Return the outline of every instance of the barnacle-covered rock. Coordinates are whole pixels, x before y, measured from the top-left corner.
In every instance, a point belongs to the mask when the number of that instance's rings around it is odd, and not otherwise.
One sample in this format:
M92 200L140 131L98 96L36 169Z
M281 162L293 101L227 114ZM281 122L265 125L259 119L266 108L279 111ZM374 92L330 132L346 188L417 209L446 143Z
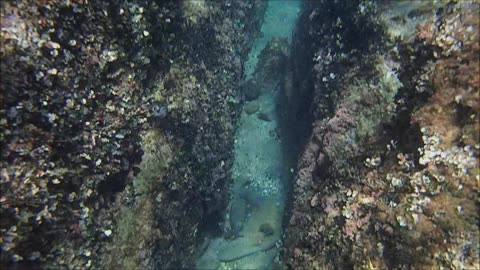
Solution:
M478 185L478 124L479 47L478 38L478 3L466 2L448 4L440 2L430 5L421 2L380 2L377 6L372 0L334 4L327 1L317 1L306 6L301 17L292 54L304 60L295 60L294 85L301 85L297 94L311 100L309 112L314 119L311 134L301 155L295 180L293 209L287 230L285 261L292 268L432 268L478 268ZM294 96L290 93L284 101L284 108L289 108Z
M0 47L1 61L0 99L1 179L1 263L8 266L28 260L48 268L77 268L188 267L195 242L193 235L204 211L225 208L226 192L216 193L227 185L235 125L241 111L239 86L242 63L259 28L266 4L254 0L239 3L188 1L177 2L131 1L92 2L88 1L46 1L2 2ZM232 20L244 26L235 27ZM184 216L185 209L192 212Z

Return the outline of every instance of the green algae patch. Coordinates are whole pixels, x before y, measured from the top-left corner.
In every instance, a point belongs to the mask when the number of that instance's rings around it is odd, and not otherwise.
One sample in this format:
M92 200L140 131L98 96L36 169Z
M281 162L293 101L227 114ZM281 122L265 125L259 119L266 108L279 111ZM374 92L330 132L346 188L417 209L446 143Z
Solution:
M142 149L144 152L140 165L140 172L133 182L135 192L141 194L149 194L156 190L164 176L167 169L173 157L172 145L167 140L160 130L154 130L154 129L146 132L142 137Z
M160 190L161 184L168 169L173 159L173 147L160 130L152 129L147 131L141 136L142 140L141 144L143 152L142 160L139 165L140 171L137 176L133 179L133 190L136 195L135 202L132 207L121 206L118 210L114 218L114 230L112 236L112 241L106 245L102 266L108 269L137 269L151 266L151 259L146 256L161 240L162 235L154 217L155 194Z
M187 22L188 25L193 25L191 26L198 24L200 21L209 17L210 13L209 1L186 0L184 0L182 4L184 17Z
M360 104L361 108L355 117L357 122L354 132L356 139L360 140L373 135L377 131L380 124L388 122L394 114L396 107L395 100L395 96L402 84L392 69L392 67L387 66L385 57L381 56L372 61L373 74L360 80L356 79L359 74L352 74L352 83L347 85L348 96L344 99L343 103L354 105L352 103Z
M380 55L365 60L365 63L343 75L337 75L343 77L340 82L340 86L337 92L332 94L332 98L337 103L335 115L326 122L326 126L329 131L324 138L325 140L324 151L331 161L335 162L339 167L348 170L349 165L347 165L349 159L361 156L364 152L363 145L372 137L379 136L382 126L390 122L395 114L396 106L395 97L402 84L394 72L392 67L385 63L393 63L384 56Z
M106 245L106 254L103 260L103 266L106 269L141 269L149 266L150 258L146 258L147 251L153 248L157 239L161 236L160 230L155 227L155 222L153 212L153 203L150 197L146 196L141 196L137 201L133 208L122 207L118 212L115 218L116 229L113 233L112 241Z

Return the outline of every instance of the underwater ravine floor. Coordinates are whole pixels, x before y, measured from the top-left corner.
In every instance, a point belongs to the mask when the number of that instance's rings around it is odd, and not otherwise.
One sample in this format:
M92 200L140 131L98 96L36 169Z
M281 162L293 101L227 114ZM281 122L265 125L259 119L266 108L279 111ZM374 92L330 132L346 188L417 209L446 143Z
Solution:
M283 156L282 143L278 136L278 120L275 114L275 102L274 89L260 89L261 94L256 101L260 108L257 114L242 113L235 140L232 194L225 220L225 231L233 232L233 240L227 240L222 237L204 240L208 246L196 262L196 269L268 269L277 255L282 233L282 219L284 215L287 182L289 178L290 169ZM257 61L257 57L272 38L290 38L295 21L300 9L300 1L270 1L262 27L262 36L256 40L245 66L245 73L248 79L253 74ZM269 117L267 121L257 115L262 112L268 113Z

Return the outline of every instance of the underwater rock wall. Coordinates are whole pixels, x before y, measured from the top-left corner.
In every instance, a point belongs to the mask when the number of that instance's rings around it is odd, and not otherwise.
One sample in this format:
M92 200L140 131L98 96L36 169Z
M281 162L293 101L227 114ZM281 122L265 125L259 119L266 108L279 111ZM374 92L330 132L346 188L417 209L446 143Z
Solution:
M264 1L77 1L10 1L1 3L1 78L0 83L1 197L1 265L22 265L28 267L108 268L187 267L194 249L196 230L202 218L225 207L228 193L224 190L230 178L231 156L236 124L241 108L241 98L238 85L242 76L242 66L252 43L258 32L266 5Z
M305 111L313 120L311 134L299 160L294 184L292 214L287 228L283 258L288 267L295 269L332 269L355 268L378 269L439 268L479 268L478 234L479 128L479 4L472 2L389 1L374 3L370 1L327 1L305 1L294 38L291 53L294 70L292 76L294 92L288 94L299 99L310 100Z

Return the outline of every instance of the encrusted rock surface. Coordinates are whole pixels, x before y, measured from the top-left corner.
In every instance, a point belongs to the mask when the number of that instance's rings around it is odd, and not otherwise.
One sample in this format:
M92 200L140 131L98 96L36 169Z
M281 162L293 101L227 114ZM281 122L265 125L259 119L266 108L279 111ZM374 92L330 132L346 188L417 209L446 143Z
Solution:
M242 77L242 64L261 23L265 6L263 1L162 1L10 1L1 3L1 77L0 84L1 196L1 264L61 268L102 268L189 267L198 225L206 214L226 207L228 192L224 191L229 179L234 131L241 108L240 81Z
M292 214L287 227L283 260L290 269L421 269L429 268L475 269L479 267L478 193L480 140L479 135L480 102L479 97L479 4L471 2L425 4L423 0L416 2L330 1L305 2L295 36L292 50L292 61L295 69L292 76L293 85L298 85L296 93L284 93L284 106L288 109L288 99L310 99L307 112L313 119L311 134L300 157L295 177Z

